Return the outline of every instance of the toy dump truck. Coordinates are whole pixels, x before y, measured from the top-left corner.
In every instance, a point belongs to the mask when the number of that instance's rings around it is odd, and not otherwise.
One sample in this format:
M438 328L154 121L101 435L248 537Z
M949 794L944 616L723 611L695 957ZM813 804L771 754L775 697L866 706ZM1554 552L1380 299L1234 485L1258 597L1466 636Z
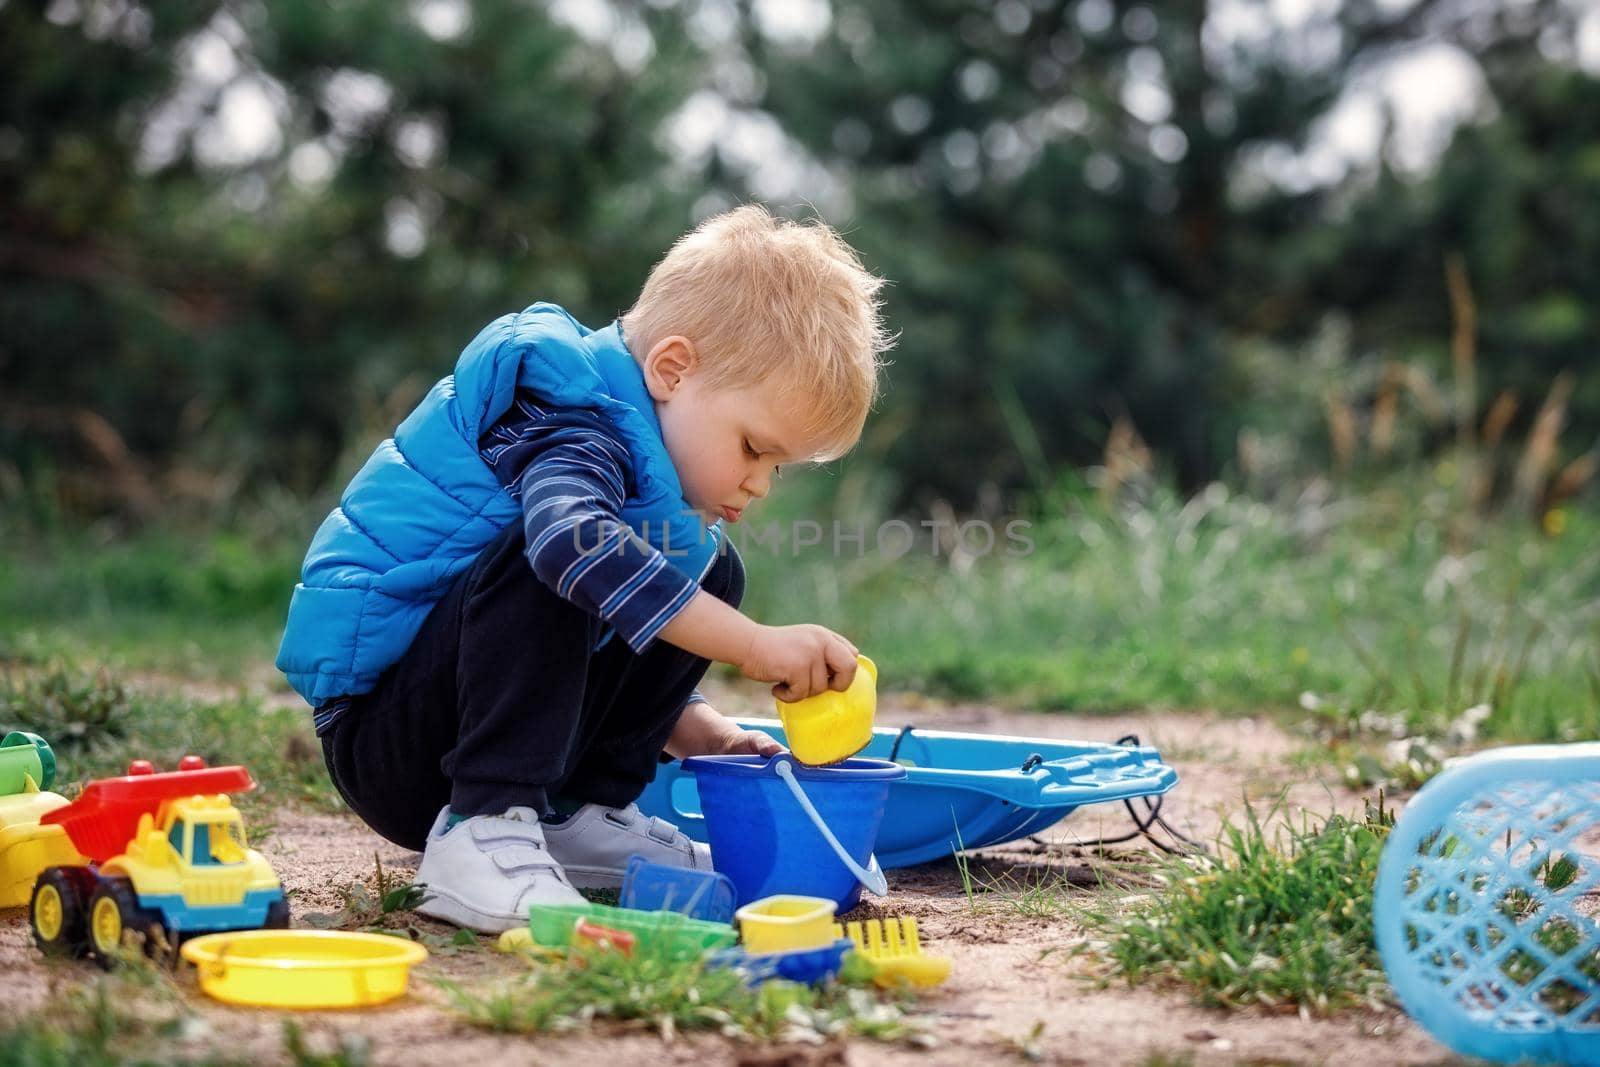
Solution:
M33 734L15 731L0 739L0 909L28 905L40 871L54 865L82 866L88 862L58 825L40 825L41 816L68 805L66 798L49 790L57 770L53 753L46 740Z
M174 772L156 773L147 761L133 761L126 776L91 781L77 800L49 810L39 817L39 834L63 834L79 860L55 863L39 871L29 905L35 941L45 953L72 956L91 955L105 966L111 966L128 930L143 936L147 950L174 949L183 938L201 932L288 926L289 912L279 880L266 860L246 844L242 819L228 795L255 787L243 766L207 768L201 758L188 755Z

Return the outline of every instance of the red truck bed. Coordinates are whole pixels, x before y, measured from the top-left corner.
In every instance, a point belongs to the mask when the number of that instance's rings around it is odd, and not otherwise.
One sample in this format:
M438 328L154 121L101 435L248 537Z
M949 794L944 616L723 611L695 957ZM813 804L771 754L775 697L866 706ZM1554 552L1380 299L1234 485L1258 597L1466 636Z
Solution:
M135 774L91 781L76 800L41 817L40 823L61 825L79 852L99 864L123 852L138 827L140 816L147 812L154 814L163 800L200 794L228 794L251 790L256 784L242 765L155 773Z

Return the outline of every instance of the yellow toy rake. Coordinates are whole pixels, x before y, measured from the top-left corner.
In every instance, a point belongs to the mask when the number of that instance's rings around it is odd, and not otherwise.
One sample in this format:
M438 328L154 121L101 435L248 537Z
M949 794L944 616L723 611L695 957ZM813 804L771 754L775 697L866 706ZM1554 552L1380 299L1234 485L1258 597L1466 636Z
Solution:
M857 950L877 967L874 980L878 985L891 988L902 983L925 987L935 986L943 982L950 973L952 962L948 957L928 955L922 951L915 918L910 917L899 919L853 921L842 927L838 923L833 926L835 938L848 937Z

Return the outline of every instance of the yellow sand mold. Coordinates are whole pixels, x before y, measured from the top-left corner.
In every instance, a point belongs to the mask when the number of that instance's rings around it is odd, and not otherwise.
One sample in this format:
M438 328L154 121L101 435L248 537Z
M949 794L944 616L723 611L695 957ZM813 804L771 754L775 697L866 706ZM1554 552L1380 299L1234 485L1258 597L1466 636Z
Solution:
M428 957L425 948L405 939L377 934L319 930L251 930L200 936L182 945L182 956L197 966L201 991L228 1003L310 1009L370 1006L397 998L407 991L410 968Z
M864 656L858 656L858 669L850 686L844 691L828 690L796 702L776 701L791 752L802 763L814 766L837 763L862 750L872 739L872 729L876 708L876 686L878 671L873 661Z

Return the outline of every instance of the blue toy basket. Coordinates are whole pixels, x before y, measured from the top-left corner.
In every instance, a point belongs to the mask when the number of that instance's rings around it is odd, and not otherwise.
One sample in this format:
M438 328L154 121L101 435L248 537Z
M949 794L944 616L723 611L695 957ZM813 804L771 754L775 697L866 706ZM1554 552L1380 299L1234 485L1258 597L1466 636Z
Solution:
M1464 759L1428 783L1407 806L1391 832L1380 861L1374 900L1375 939L1390 981L1404 1008L1437 1038L1461 1053L1506 1062L1526 1060L1600 1066L1600 743L1505 748Z

